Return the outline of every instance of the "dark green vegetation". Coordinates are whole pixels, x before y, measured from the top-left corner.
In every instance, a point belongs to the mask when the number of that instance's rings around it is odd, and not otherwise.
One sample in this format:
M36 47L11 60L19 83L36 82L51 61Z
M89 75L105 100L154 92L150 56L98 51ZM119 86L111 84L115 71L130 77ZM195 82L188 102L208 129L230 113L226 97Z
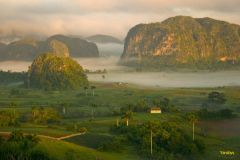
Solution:
M41 150L36 147L39 142L39 140L36 136L32 135L27 135L25 136L22 132L18 131L15 131L7 138L0 137L0 159L5 160L49 160L54 158L50 158L50 157L46 151Z
M28 87L39 88L47 90L66 89L78 89L81 87L88 85L88 81L86 75L85 75L82 67L75 61L68 57L65 57L57 56L53 54L44 54L39 56L33 61L33 62L29 69L28 74L28 78L26 84Z
M95 43L115 43L122 44L123 42L117 38L107 35L103 35L99 34L98 35L94 35L86 38L87 40Z
M132 28L128 33L125 43L124 51L122 56L123 64L136 67L142 67L139 69L151 69L153 70L181 68L200 69L225 69L234 67L239 65L240 47L240 26L233 24L208 18L196 18L181 16L176 16L168 19L160 23L140 24Z
M61 35L57 35L50 37L45 41L41 41L31 38L27 38L16 41L9 44L8 45L0 44L0 61L7 60L32 60L37 56L44 53L48 52L53 53L59 55L69 55L72 57L98 57L99 55L98 49L96 45L96 44L88 42L85 40L78 38L73 38Z
M0 133L4 135L8 132L20 130L24 133L39 135L39 141L33 144L26 140L26 135L21 137L27 142L27 155L31 156L35 150L38 154L43 156L61 160L71 159L94 160L98 159L109 160L158 159L183 159L209 160L226 158L218 152L221 151L234 151L235 155L229 157L237 159L239 155L239 137L240 133L239 122L239 111L240 87L212 88L188 88L183 89L179 88L172 89L162 88L147 88L136 86L120 86L116 84L90 84L89 87L81 87L77 90L56 90L54 91L26 88L22 85L1 84L0 89L0 123L1 121ZM10 142L10 139L6 139L1 144L9 146L0 149L8 148L11 152L15 145L21 154L23 149L22 147L22 140L17 142ZM149 109L153 107L161 107L163 114L150 114ZM85 133L85 134L63 140L57 140L56 137L61 137L77 133ZM196 119L188 119L189 115L194 113ZM151 155L151 130L153 142L152 145L153 151ZM193 121L195 126L194 135L194 141L193 138ZM28 143L32 145L31 150L28 146ZM52 137L41 137L41 135L50 136Z
M1 85L6 84L12 84L16 83L23 82L26 78L27 73L23 72L22 73L18 72L14 72L8 71L9 72L1 71L0 72L0 79Z
M185 159L199 153L204 152L205 146L202 141L198 140L193 141L187 132L181 127L177 123L161 122L150 122L137 125L133 125L129 127L122 125L118 127L112 128L112 131L116 133L125 135L128 141L134 145L138 150L139 154L146 157L148 159ZM151 146L151 133L152 131L154 149L151 155L151 149L150 151Z

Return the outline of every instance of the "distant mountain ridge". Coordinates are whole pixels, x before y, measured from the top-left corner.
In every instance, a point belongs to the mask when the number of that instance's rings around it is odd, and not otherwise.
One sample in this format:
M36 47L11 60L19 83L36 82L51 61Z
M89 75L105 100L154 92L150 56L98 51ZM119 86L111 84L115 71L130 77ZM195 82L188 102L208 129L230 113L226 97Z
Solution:
M114 43L123 44L123 42L117 38L112 36L106 35L99 34L91 36L90 36L86 38L85 39L91 42L98 43Z
M231 24L227 22L216 20L209 18L195 18L184 16L177 16L168 19L160 23L140 24L130 29L125 40L124 51L122 55L122 60L128 60L132 58L136 58L140 64L145 59L154 59L156 65L161 64L172 66L182 65L197 64L204 66L211 66L220 63L238 64L240 61L240 26L235 24Z
M71 58L72 57L99 57L99 53L97 45L95 43L89 42L83 39L79 38L75 38L62 35L55 35L53 36L52 36L48 39L54 39L60 41L65 44L66 44L69 50Z
M79 38L73 38L62 35L55 35L50 37L44 41L40 41L33 38L26 38L16 41L13 42L7 45L2 43L0 45L0 59L1 61L6 60L32 60L38 55L43 53L50 52L55 54L60 55L75 57L97 57L99 56L99 52L97 47L96 44L87 41Z

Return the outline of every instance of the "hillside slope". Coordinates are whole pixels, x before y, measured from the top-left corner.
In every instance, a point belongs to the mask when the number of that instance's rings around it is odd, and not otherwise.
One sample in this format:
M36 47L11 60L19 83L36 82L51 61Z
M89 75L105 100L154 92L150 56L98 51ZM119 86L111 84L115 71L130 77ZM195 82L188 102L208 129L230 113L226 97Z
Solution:
M39 145L39 147L48 152L51 157L53 157L58 160L64 160L72 158L72 159L91 160L97 160L95 159L104 160L123 160L121 159L127 160L138 159L140 158L135 155L127 155L124 153L115 153L105 152L101 152L97 150L93 149L67 142L63 141L59 141L46 139L42 139Z

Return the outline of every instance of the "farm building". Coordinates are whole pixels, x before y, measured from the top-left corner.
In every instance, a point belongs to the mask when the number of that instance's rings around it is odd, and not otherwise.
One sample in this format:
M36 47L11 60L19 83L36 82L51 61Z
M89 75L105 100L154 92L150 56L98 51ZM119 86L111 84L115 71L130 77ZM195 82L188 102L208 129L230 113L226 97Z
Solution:
M154 114L159 113L157 114L161 113L162 113L160 108L154 107L155 108L151 108L150 111L151 114Z

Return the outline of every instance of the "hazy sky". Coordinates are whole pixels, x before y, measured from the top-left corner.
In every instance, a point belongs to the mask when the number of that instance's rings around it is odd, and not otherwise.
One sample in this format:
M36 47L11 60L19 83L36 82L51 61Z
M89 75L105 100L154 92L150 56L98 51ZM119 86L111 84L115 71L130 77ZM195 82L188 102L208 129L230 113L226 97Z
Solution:
M0 0L0 34L18 33L25 34L36 33L50 35L58 33L67 34L75 34L85 36L100 33L113 35L123 39L126 35L128 30L133 26L139 23L144 23L160 21L172 16L179 15L189 15L195 17L210 17L240 24L240 0Z

